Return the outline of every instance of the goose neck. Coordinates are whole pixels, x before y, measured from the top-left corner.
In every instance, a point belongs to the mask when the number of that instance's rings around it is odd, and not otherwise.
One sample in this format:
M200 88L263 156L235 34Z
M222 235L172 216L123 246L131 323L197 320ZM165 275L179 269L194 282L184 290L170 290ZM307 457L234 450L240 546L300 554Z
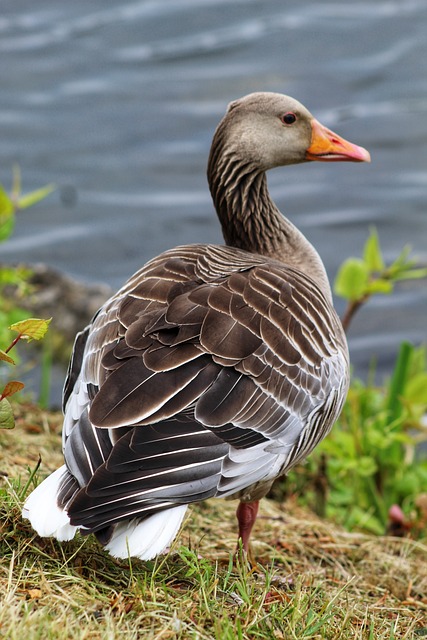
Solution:
M329 282L322 262L316 250L300 231L279 211L269 194L265 172L261 170L252 162L242 161L236 154L218 153L213 146L209 160L208 171L209 186L218 217L220 221L225 242L228 245L254 253L271 257L301 270L313 279L328 298L332 298Z

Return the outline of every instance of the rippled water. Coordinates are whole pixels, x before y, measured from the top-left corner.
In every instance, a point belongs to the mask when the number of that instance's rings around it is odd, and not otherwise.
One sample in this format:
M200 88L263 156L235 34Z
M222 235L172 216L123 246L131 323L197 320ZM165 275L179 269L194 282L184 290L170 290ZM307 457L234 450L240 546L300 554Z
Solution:
M206 184L205 168L212 132L230 100L255 90L281 91L300 99L323 123L372 152L372 165L314 163L271 172L268 183L276 201L317 247L332 279L343 258L360 253L370 225L377 225L387 258L392 259L404 244L410 244L423 263L427 263L427 3L423 0L332 0L328 2L275 0L164 0L69 2L3 0L0 17L0 179L7 185L13 163L19 162L27 190L53 180L63 188L42 205L20 214L14 238L1 248L2 260L44 261L82 280L106 282L116 287L152 255L181 242L222 242ZM400 340L426 341L427 287L425 283L401 286L394 296L375 300L357 317L349 336L353 362L362 373L371 357L377 353L382 372L388 371Z

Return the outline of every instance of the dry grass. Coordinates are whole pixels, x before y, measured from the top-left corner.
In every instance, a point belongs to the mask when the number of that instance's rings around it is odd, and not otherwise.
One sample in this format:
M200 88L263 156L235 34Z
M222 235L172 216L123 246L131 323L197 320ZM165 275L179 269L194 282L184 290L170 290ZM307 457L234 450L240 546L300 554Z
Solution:
M20 516L20 508L26 483L41 454L43 462L40 471L40 477L60 465L60 416L23 408L14 431L0 433L2 486L0 496L1 528L0 597L0 636L11 640L56 639L85 640L132 639L264 639L415 639L427 635L427 545L407 539L381 538L343 531L290 503L283 505L264 500L253 536L253 550L259 564L255 570L232 562L231 553L235 544L234 503L213 500L192 509L181 534L170 553L154 562L115 562L89 537L62 544L35 536Z

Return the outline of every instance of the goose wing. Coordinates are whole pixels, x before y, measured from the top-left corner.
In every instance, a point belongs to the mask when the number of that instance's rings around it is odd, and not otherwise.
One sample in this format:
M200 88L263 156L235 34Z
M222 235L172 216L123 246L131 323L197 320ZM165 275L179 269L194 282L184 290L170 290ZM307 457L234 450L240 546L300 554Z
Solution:
M227 247L194 245L168 251L146 265L100 312L90 328L78 338L65 392L67 402L64 441L66 463L80 486L67 506L72 522L96 531L118 520L211 496L244 493L261 482L263 486L304 458L329 431L342 405L347 387L348 357L346 343L339 320L319 289L303 274L276 261Z

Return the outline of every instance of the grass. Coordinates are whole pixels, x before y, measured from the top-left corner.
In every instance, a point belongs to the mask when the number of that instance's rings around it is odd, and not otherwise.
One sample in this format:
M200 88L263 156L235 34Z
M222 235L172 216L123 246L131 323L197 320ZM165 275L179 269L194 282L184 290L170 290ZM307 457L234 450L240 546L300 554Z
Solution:
M259 565L252 570L243 562L233 562L236 531L233 502L212 500L192 508L181 533L169 553L151 562L113 561L92 538L77 538L67 544L37 537L19 514L28 481L41 456L40 478L61 464L60 416L29 407L22 407L15 430L0 433L0 470L2 477L0 492L0 636L12 640L78 640L190 639L207 640L306 639L333 640L359 639L368 640L416 639L427 635L427 546L422 541L347 532L299 507L291 501L281 504L266 500L262 502L259 519L253 533L253 550Z

